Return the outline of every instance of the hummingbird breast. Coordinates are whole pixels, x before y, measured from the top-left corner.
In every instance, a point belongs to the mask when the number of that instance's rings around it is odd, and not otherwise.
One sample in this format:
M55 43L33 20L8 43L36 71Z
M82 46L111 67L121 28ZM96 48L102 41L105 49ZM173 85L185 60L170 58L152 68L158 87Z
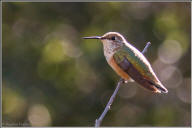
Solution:
M109 63L110 58L112 58L117 49L121 47L119 45L115 45L117 44L113 42L108 40L107 42L107 40L103 40L103 45L104 55L108 63Z
M124 79L128 81L133 81L126 72L123 71L118 65L113 58L113 56L120 46L118 45L116 45L112 42L105 42L103 43L104 49L104 55L108 63L116 73Z

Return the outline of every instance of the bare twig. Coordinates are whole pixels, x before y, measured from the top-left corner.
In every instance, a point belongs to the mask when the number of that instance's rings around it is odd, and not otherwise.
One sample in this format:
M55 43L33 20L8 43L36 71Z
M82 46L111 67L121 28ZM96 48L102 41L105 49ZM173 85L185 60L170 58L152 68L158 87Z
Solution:
M114 98L115 98L117 93L119 89L121 84L125 82L124 79L121 78L117 84L116 88L111 97L110 98L110 99L107 104L103 112L99 118L97 119L96 119L95 123L95 127L99 127L103 119L107 113L109 111L112 104L114 100ZM143 54L147 52L147 50L151 43L149 42L148 42L142 52Z
M152 43L148 42L142 52L143 54L146 53L148 48L151 44Z
M106 114L109 110L111 105L112 104L115 97L119 89L121 84L122 84L124 80L121 78L119 81L115 90L110 98L110 99L103 112L99 118L100 119L96 119L95 123L95 127L99 127L102 121Z

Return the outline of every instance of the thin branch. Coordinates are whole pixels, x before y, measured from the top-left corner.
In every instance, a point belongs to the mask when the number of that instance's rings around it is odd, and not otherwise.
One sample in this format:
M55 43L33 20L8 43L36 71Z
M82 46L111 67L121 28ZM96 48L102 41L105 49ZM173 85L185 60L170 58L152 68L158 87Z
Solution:
M124 79L121 78L117 84L116 88L111 97L110 98L110 99L107 104L103 112L99 118L97 119L96 119L95 123L95 127L99 127L103 119L107 113L109 111L112 104L114 100L114 98L115 98L117 93L119 89L121 84L125 82ZM149 42L148 42L142 52L143 54L147 52L147 50L151 43Z
M118 91L120 87L120 85L125 81L121 78L119 81L115 90L110 98L110 99L103 112L99 118L100 119L96 119L95 123L95 127L99 127L103 119L108 111L109 111L110 107L111 106Z
M148 48L151 44L152 43L148 42L142 52L143 54L146 53Z

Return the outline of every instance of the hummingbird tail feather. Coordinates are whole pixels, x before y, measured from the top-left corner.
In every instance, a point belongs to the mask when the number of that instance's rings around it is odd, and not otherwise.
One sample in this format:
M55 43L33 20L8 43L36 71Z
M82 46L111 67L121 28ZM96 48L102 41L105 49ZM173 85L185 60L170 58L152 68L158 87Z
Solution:
M168 90L160 83L162 82L155 83L149 80L145 79L148 83L148 84L152 85L151 88L153 92L158 93L168 93ZM147 85L146 87L148 87Z
M158 85L154 84L154 85L157 89L163 93L168 93L168 91L164 86L160 85Z

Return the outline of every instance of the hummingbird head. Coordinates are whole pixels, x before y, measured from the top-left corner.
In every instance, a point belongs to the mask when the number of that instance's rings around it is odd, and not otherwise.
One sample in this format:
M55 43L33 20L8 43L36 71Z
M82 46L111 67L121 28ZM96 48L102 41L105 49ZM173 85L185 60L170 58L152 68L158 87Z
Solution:
M123 36L119 33L115 32L109 32L105 34L101 37L101 41L104 43L111 43L115 45L119 45L123 44L124 40L125 40Z
M97 36L85 37L82 38L86 39L97 39L102 40L100 41L104 44L103 45L113 46L112 45L116 47L122 46L126 41L122 35L120 33L116 32L108 32L106 33L102 36Z

